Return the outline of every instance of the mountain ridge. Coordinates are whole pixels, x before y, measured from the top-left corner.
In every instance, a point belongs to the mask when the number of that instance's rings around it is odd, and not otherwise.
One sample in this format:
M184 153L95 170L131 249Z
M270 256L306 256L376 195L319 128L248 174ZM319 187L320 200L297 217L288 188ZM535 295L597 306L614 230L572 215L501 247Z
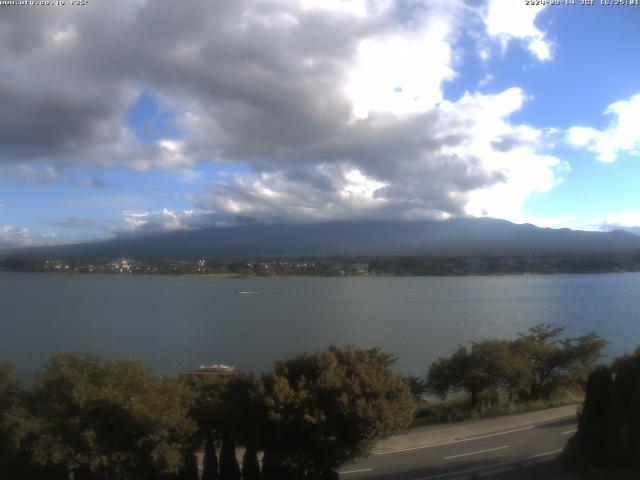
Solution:
M69 259L106 258L159 259L240 258L310 256L323 257L345 255L353 256L398 255L460 255L576 252L574 253L598 253L640 250L640 236L621 230L598 232L537 227L531 224L515 224L505 220L489 218L455 218L441 221L386 221L366 220L297 224L252 224L139 235L122 235L109 240L49 247L32 247L4 253L51 258Z

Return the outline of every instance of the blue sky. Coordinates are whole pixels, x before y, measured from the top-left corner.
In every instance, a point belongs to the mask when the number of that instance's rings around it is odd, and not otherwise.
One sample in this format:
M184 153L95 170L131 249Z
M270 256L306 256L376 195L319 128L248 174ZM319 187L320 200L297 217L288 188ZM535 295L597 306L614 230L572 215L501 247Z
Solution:
M456 1L324 0L211 2L190 0L183 6L167 0L153 2L116 0L80 8L0 6L0 234L0 248L86 241L120 235L252 222L310 222L367 218L442 219L463 215L488 216L545 226L603 230L640 227L640 65L640 6L567 5L532 7L519 0Z

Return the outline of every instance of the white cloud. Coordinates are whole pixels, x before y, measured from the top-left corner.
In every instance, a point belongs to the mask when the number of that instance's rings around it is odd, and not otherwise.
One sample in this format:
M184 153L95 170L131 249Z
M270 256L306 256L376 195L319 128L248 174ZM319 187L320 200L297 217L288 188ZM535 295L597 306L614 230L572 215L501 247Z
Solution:
M605 110L604 114L614 117L605 129L599 130L590 127L576 126L569 128L566 136L567 142L571 145L584 148L595 153L598 160L605 162L614 162L622 152L634 155L640 154L640 129L637 122L640 117L640 93L632 96L629 100L619 101L612 104Z
M60 27L51 34L51 37L54 43L59 45L63 45L69 42L71 42L77 39L77 31L74 25L69 23L66 23Z
M376 181L375 179L367 178L359 169L352 169L345 172L344 177L345 182L340 192L343 197L351 199L355 198L359 200L373 200L375 195L378 190L388 185L387 183Z
M124 224L114 232L118 234L139 233L144 233L148 234L162 232L167 232L190 229L201 228L211 225L213 223L206 214L198 213L191 210L176 211L165 208L161 211L157 212L142 211L144 212L126 211L122 212Z
M244 174L236 174L226 182L217 182L210 185L203 195L198 196L195 200L198 208L211 212L220 220L237 218L241 221L249 219L270 222L311 222L365 218L371 215L380 215L390 203L388 199L377 195L387 184L367 176L359 170L351 167L326 164L311 167L303 172L266 172L258 175Z
M181 167L193 165L196 162L194 158L185 154L185 146L183 142L171 139L158 140L158 145L160 150L158 159L157 160L157 164L162 167L171 169Z
M442 83L453 78L454 74L451 64L452 59L451 46L448 40L451 25L442 18L434 17L425 22L422 28L416 31L403 30L378 37L364 39L360 42L355 66L348 75L349 79L345 89L353 107L354 116L361 118L367 117L371 112L387 112L398 114L427 111L443 99Z
M594 225L601 224L620 225L633 226L637 227L640 226L640 212L636 211L627 211L625 212L620 212L598 219L593 219L589 222Z
M546 37L545 32L541 31L535 24L536 17L544 10L545 5L527 5L521 0L490 0L488 5L485 20L488 35L499 41L503 50L507 48L510 41L517 40L526 42L528 49L541 61L551 59L551 43Z
M517 221L523 221L523 206L526 200L536 193L549 191L561 181L561 175L568 170L568 165L556 157L539 153L538 150L545 145L544 132L525 125L512 125L507 119L510 114L520 109L527 98L520 88L511 88L501 93L492 95L467 95L454 104L444 103L443 108L457 110L458 115L467 120L471 135L468 141L455 147L453 151L458 155L465 157L475 157L481 160L481 165L488 170L498 172L502 175L503 181L469 192L466 213L477 216L485 215Z
M125 222L126 228L130 230L134 230L141 227L147 223L150 215L148 211L142 212L124 211L122 214Z
M594 216L588 217L575 215L543 217L530 215L524 215L521 221L534 224L541 227L560 228L568 228L576 230L591 231L602 231L623 230L640 235L640 211L621 211L599 216Z
M619 230L623 230L631 232L631 233L640 234L640 211L620 211L605 216L589 218L585 222L590 230L604 231Z
M60 242L55 233L49 233L35 234L26 228L11 226L2 226L0 229L0 249L13 249L29 247L44 246L50 246Z
M19 228L12 226L4 226L0 228L0 248L11 248L32 246L33 242L29 230L25 228Z
M25 164L5 165L0 167L0 170L4 177L12 177L36 183L46 184L53 183L61 179L61 172L57 167L49 164L45 164L37 163L33 164L23 163Z
M550 43L540 38L535 38L529 42L528 47L531 52L540 60L549 60L551 57Z
M185 168L177 171L175 178L179 181L185 183L195 183L203 179L204 175L204 172L198 170Z
M484 87L485 86L492 82L495 78L493 74L487 74L479 81L478 86L478 88Z

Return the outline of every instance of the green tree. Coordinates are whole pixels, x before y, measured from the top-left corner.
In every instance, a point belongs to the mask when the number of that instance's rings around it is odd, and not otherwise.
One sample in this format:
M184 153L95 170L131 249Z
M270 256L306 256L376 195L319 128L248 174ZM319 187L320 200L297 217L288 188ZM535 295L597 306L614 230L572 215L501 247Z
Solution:
M76 477L87 476L117 480L135 479L177 473L182 466L184 447L192 442L195 427L185 414L190 393L175 379L154 377L140 360L131 358L103 363L97 358L74 353L66 353L51 358L42 373L36 380L28 396L29 409L35 420L37 433L31 441L33 456L38 463L60 465Z
M4 364L0 364L0 465L4 465L16 454L20 447L21 437L21 426L18 397L20 389L18 381L10 365Z
M419 378L412 376L405 377L405 381L407 384L416 401L417 402L421 400L422 395L428 391L428 387L425 381Z
M412 421L414 402L410 391L405 381L391 370L394 358L378 349L363 350L352 346L341 348L333 346L325 352L307 353L277 362L273 374L265 380L265 401L268 412L268 421L263 470L263 478L286 478L294 476L299 479L319 478L323 473L359 456L367 454L378 441L408 425Z
M548 324L541 324L531 328L527 334L522 334L513 344L517 354L526 358L529 363L530 369L529 385L526 391L526 396L531 399L547 397L560 386L575 385L585 388L588 374L595 367L596 363L601 357L607 342L594 332L578 337L562 337L566 327L558 327Z
M528 377L529 373L526 362L514 352L511 342L502 340L485 340L477 342L472 342L471 347L459 346L450 357L443 357L434 362L429 369L427 380L427 386L430 391L443 397L452 391L461 390L467 392L470 398L470 407L474 409L478 406L481 394L489 388L500 388L510 391L517 391L521 385Z
M20 384L11 366L7 364L0 364L0 473L8 478L34 479L45 478L45 475L56 478L55 472L50 469L36 468L31 465L31 460L26 448L29 435L33 428L33 424L24 406Z

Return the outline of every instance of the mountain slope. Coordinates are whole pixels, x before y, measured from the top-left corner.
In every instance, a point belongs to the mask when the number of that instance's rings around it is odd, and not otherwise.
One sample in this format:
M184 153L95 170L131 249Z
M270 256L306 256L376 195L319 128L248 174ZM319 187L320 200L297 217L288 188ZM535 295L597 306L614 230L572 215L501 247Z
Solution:
M360 221L289 225L247 225L232 227L222 227L139 236L125 236L99 242L53 247L24 249L18 253L46 258L76 259L99 258L170 259L265 257L270 256L395 255L424 254L428 255L469 254L580 252L612 252L640 250L640 237L625 231L597 232L541 228L528 224L517 225L507 221L487 218L459 218L443 221L404 222L400 221Z

